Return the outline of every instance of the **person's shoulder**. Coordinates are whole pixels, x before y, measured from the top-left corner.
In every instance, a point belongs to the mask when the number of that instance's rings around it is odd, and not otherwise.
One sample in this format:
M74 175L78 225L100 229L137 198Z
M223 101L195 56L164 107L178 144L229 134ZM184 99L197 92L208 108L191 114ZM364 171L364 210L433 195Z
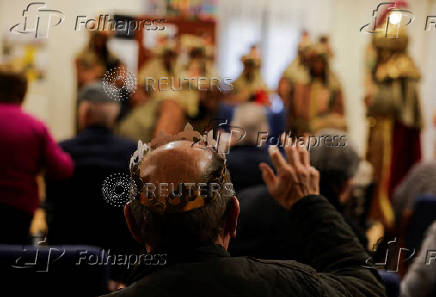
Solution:
M79 141L78 136L70 138L69 139L65 139L59 142L59 145L63 150L68 152L71 149L75 146L76 146Z
M271 284L274 284L276 291L287 292L292 296L294 296L291 292L297 293L299 297L304 295L302 289L307 282L315 283L317 279L317 273L315 269L305 264L303 264L293 260L274 260L260 259L252 257L232 257L233 265L241 270L241 274L245 277L246 273L250 273L250 282L255 282L260 281ZM308 294L310 296L314 295Z
M218 286L216 291L210 293L210 296L226 296L225 293L231 288L240 292L244 292L251 296L272 296L281 295L286 292L293 296L313 296L309 294L300 294L303 292L296 282L306 279L313 279L316 271L308 266L292 261L264 260L248 257L226 257L219 259L219 265L203 263L199 263L195 265L175 265L170 268L158 271L146 276L127 287L121 290L105 296L104 297L168 296L175 295L176 289L179 296L186 296L194 294L200 290L206 289L217 285L217 279L221 280L223 286ZM198 281L199 286L194 289L190 284L194 279ZM256 288L251 285L258 284ZM259 294L258 289L264 294ZM266 294L271 291L274 294Z
M275 270L286 271L289 273L300 273L300 272L312 274L313 273L317 273L315 269L305 264L300 263L294 260L278 260L264 259L260 259L252 257L237 257L236 259L241 258L245 258L251 263L255 263L260 266L267 270Z
M22 109L19 112L19 114L20 120L25 121L35 126L42 127L46 127L45 123L40 119L36 116Z
M124 149L129 152L133 152L132 153L137 149L137 143L133 141L122 136L117 135L113 135L113 141L120 147Z
M45 136L49 133L49 129L45 122L37 117L37 116L31 114L25 111L22 111L20 117L20 121L26 125L30 126L34 132L41 136Z

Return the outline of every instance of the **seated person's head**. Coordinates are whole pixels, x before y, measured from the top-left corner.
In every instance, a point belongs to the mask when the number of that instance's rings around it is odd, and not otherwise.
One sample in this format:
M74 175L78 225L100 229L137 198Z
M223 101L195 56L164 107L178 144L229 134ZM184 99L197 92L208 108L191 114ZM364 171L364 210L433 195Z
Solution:
M92 126L100 126L109 128L113 128L120 111L120 104L106 94L101 83L94 83L96 84L91 84L84 87L79 94L78 121L79 129L83 129Z
M240 135L233 135L237 140L237 145L245 145L256 146L261 143L258 138L262 138L258 135L264 135L264 133L268 133L269 129L266 111L265 107L256 103L245 103L236 107L231 125L240 129L242 128L245 132L245 136L240 140Z
M1 68L0 69L0 102L7 103L12 103L21 104L24 100L27 90L27 79L25 75L21 73Z
M131 167L132 174L139 190L136 198L127 204L124 211L129 228L133 236L137 241L146 246L148 251L190 249L215 244L220 244L227 249L231 237L235 237L239 206L230 183L230 177L225 165L225 160L220 154L204 145L185 140L176 140L159 146L155 149L146 153L144 157L131 157L136 160ZM202 182L201 192L197 192L198 187Z
M340 209L340 205L344 203L350 198L352 185L352 180L358 169L360 159L354 148L343 140L338 140L342 136L346 136L345 133L340 133L340 131L322 131L317 136L319 145L310 148L310 155L311 165L319 171L320 175L320 193L326 197L336 207ZM330 141L325 141L326 137L330 137Z

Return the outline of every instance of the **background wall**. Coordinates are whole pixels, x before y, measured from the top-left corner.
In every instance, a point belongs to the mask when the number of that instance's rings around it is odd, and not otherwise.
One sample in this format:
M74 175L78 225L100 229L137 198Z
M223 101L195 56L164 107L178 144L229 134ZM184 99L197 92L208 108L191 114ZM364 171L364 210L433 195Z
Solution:
M306 29L314 36L323 33L329 34L335 54L332 66L342 81L346 97L346 107L351 139L363 154L365 147L366 128L363 101L364 52L370 38L367 34L359 32L361 26L371 21L372 10L382 1L368 0L220 0L218 10L218 68L224 77L236 77L242 68L239 59L253 43L258 42L261 46L264 60L262 72L269 86L274 88L281 73L295 56L296 48L301 30ZM48 61L47 70L48 77L44 83L32 84L26 103L26 109L46 121L57 138L62 139L72 137L74 129L75 73L73 62L74 57L86 43L87 33L73 31L76 15L85 15L91 17L113 11L129 14L144 14L147 0L73 0L46 1L49 8L61 10L67 17L62 25L52 29L47 40ZM416 18L409 28L411 39L410 51L423 73L423 79L421 87L426 123L426 128L423 133L424 155L428 159L434 155L434 133L431 118L436 106L434 98L436 87L436 77L431 74L436 64L431 54L436 48L436 32L424 32L426 15L436 15L436 5L434 0L411 0L410 7ZM16 0L0 0L0 45L9 28L21 20L21 13L30 1Z

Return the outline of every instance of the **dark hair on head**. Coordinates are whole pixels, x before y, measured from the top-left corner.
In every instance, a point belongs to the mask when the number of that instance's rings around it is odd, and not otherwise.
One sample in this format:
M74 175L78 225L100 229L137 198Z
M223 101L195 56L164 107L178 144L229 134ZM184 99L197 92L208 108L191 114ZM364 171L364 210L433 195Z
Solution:
M231 184L230 175L225 165L225 160L216 152L211 150L213 157L207 171L202 174L201 181L208 184L217 183L221 184L220 191L220 195L215 199L209 202L204 206L187 212L179 213L169 213L159 214L152 211L137 200L132 201L131 206L132 214L140 230L142 239L155 250L162 250L166 251L170 250L191 249L197 247L213 244L218 239L219 233L223 230L229 204L229 202L234 195L233 188L225 187L226 182Z
M0 69L0 102L18 103L22 103L24 99L25 95L27 91L27 79L25 75L19 72L4 70Z

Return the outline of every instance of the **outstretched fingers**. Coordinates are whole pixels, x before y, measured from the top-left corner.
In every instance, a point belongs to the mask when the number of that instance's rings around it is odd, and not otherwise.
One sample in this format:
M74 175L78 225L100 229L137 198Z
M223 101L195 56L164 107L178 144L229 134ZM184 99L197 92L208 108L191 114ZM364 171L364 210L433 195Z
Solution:
M306 145L302 146L300 145L298 146L298 150L299 158L301 163L305 168L309 168L310 166L310 155L306 148ZM308 141L307 139L306 141Z
M277 173L279 174L285 170L288 165L286 161L283 157L280 152L276 146L270 146L268 149L269 154L273 165Z
M274 187L276 183L276 176L275 176L273 171L270 166L265 163L262 163L258 165L260 169L262 174L262 177L264 181L268 188Z

